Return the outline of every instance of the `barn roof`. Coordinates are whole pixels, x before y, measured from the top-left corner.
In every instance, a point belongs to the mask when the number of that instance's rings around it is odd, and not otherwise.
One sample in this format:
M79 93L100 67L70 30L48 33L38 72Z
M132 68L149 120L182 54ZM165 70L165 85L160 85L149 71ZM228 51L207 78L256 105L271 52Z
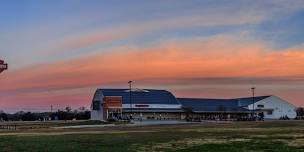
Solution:
M251 97L248 97L244 98L240 98L234 99L238 101L239 106L247 106L251 104L252 104L253 98ZM269 96L256 96L258 97L254 97L254 99L255 103L266 98L271 97Z
M171 92L165 90L145 89L132 89L131 94L132 105L133 104L177 104L181 105ZM130 104L130 90L128 89L98 89L98 92L100 92L100 95L107 96L121 96L123 99L123 104Z
M185 107L191 107L194 112L212 112L223 111L230 112L228 111L235 112L245 112L249 110L244 108L245 107L251 104L252 104L252 97L248 97L248 98L224 99L218 99L198 98L177 98L178 101ZM266 98L270 96L257 96L259 97L255 97L255 102L257 102Z
M132 100L132 104L165 104L180 105L184 107L192 107L194 112L216 112L223 111L230 112L228 111L235 112L248 112L249 110L245 108L252 103L252 97L239 98L231 99L220 99L198 98L177 98L170 92L165 90L147 89L132 89L131 96ZM130 89L98 89L95 95L94 100L99 99L105 96L120 96L123 100L123 104L130 104ZM256 103L257 102L271 96L258 96L254 98ZM129 108L125 108L126 112ZM163 106L162 110L165 110ZM147 111L148 109L144 109Z

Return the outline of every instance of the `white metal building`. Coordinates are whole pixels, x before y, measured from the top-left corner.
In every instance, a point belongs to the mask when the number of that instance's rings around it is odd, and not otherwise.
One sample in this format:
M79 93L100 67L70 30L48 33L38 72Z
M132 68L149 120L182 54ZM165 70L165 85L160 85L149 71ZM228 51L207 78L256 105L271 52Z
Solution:
M268 97L263 99L256 102L255 102L254 106L258 113L259 112L263 112L264 114L264 118L267 119L279 119L282 117L286 116L291 119L297 118L295 117L297 116L296 109L297 107L287 101L276 96L270 96ZM253 110L253 104L248 105L248 107L249 110Z

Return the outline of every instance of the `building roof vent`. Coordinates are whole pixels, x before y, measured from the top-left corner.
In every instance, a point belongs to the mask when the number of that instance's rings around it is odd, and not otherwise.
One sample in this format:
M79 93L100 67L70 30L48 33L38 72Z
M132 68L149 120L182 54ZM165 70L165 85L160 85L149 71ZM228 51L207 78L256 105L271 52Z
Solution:
M150 92L148 90L135 88L133 89L131 89L131 91L134 92ZM128 88L127 90L124 91L126 92L130 92L130 88L129 90Z

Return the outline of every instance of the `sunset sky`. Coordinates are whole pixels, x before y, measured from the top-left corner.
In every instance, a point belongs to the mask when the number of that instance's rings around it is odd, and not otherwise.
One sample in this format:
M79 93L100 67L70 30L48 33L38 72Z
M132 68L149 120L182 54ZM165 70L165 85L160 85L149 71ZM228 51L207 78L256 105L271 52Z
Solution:
M9 64L9 69L0 74L0 110L11 112L22 110L43 111L49 110L51 105L56 108L62 108L68 105L74 108L85 106L89 108L91 100L96 88L128 88L128 80L134 80L134 88L143 88L166 89L172 92L178 97L228 98L251 96L251 87L256 86L256 95L276 95L298 106L304 106L304 0L254 0L107 0L1 0L0 5L0 59L4 59Z

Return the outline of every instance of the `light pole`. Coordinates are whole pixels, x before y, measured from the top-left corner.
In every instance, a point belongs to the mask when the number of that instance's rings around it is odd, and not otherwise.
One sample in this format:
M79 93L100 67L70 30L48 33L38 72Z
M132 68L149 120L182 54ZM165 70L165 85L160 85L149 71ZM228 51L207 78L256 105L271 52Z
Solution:
M257 88L253 87L251 88L252 92L252 101L253 105L252 116L256 115L255 114L255 89Z
M129 93L130 105L130 109L131 115L132 117L132 81L130 81L128 82L129 86Z

